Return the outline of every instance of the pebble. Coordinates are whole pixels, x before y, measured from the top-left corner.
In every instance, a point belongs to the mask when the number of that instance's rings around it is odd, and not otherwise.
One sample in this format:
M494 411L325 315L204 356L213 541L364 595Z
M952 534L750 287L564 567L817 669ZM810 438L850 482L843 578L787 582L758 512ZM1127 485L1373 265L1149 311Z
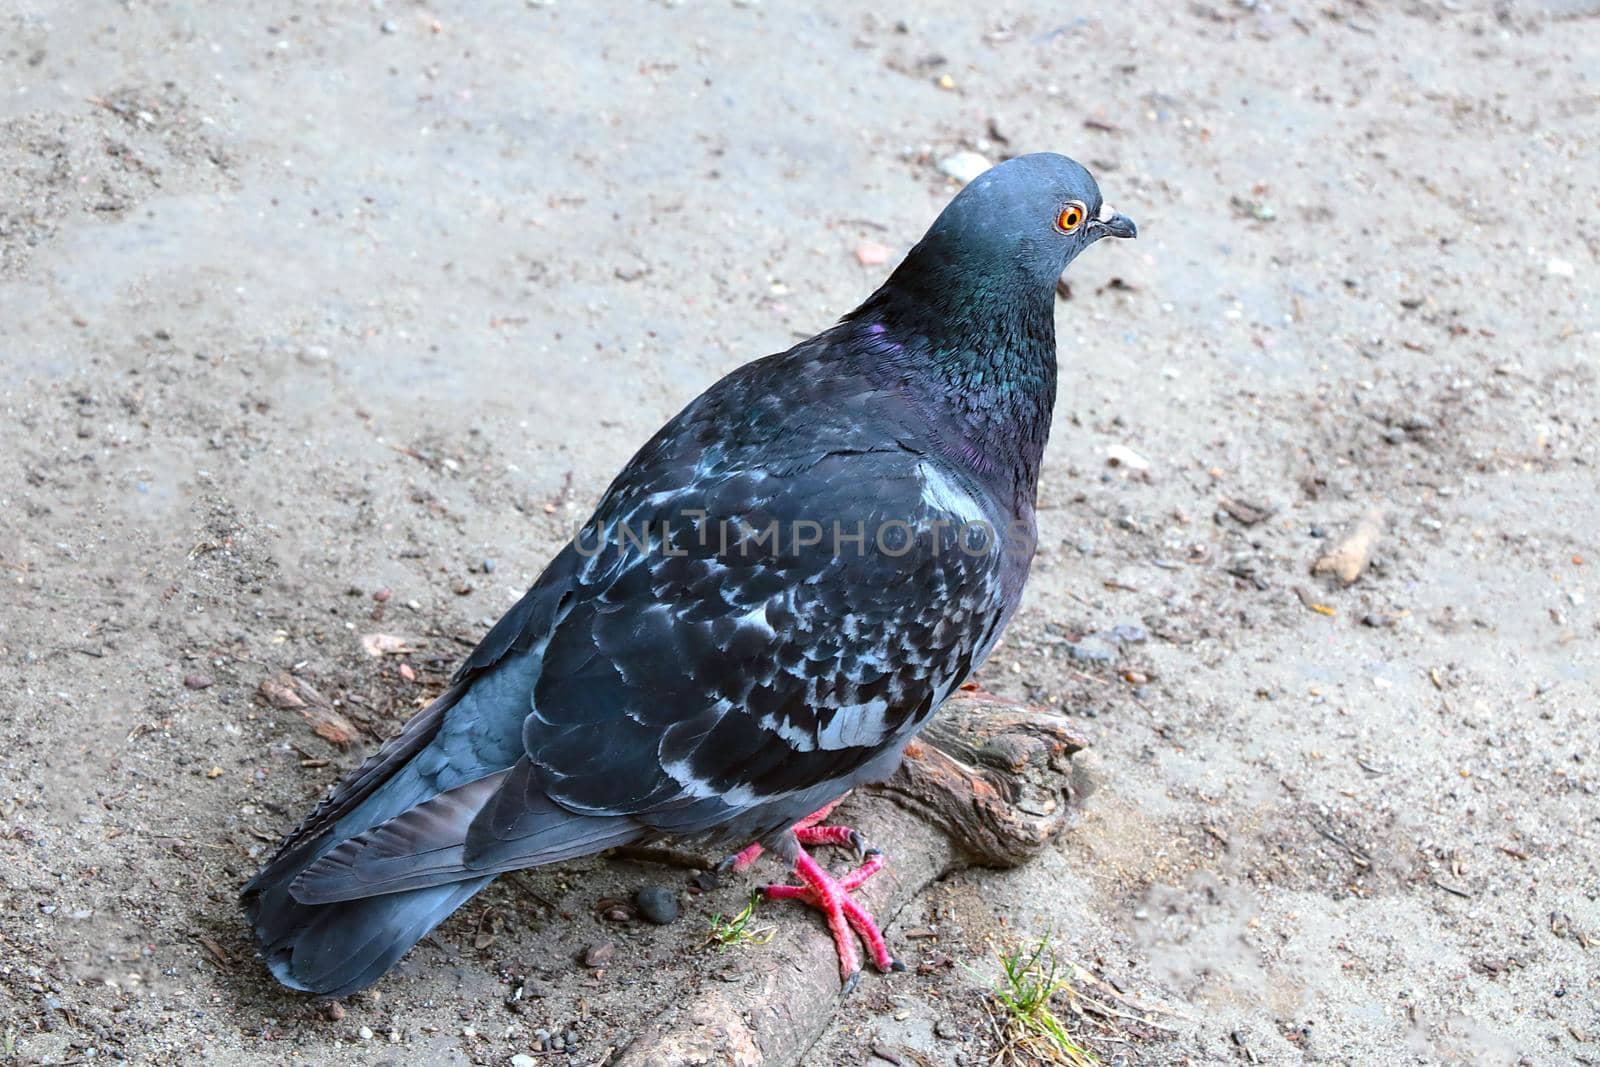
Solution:
M511 1057L510 1061L511 1067L537 1067L537 1062L535 1058L524 1053L520 1053Z
M384 20L380 27L382 33L392 35L398 31L398 24L393 20Z
M1115 467L1123 467L1135 471L1148 471L1151 465L1148 460L1127 446L1120 443L1107 447L1106 456L1108 465Z
M374 1033L370 1027L363 1026L358 1029L358 1034L361 1039L365 1041L369 1041L373 1039Z
M670 924L679 917L679 904L676 892L668 887L660 885L648 885L638 890L635 896L635 903L641 915L649 921L658 925Z
M606 941L588 946L583 953L583 962L585 966L593 968L602 967L612 959L615 953L615 947L612 942Z
M183 681L184 687L194 690L200 690L208 688L215 684L214 680L211 676L204 674L192 674L185 676Z
M1551 258L1546 265L1546 272L1549 276L1570 278L1575 276L1576 269L1573 263L1560 258Z
M889 260L890 250L881 243L867 241L859 244L854 251L854 255L859 264L864 267L874 267L883 265Z
M974 151L964 150L942 159L938 166L939 171L965 185L989 169L992 165L986 157Z
M1123 623L1114 626L1109 634L1110 638L1118 643L1129 644L1135 644L1144 643L1148 638L1148 634L1145 628L1137 624Z
M1066 642L1065 647L1070 658L1083 663L1110 663L1116 658L1116 647L1103 639L1092 635L1076 642Z
M941 1018L935 1023L934 1032L937 1037L944 1040L961 1040L964 1036L959 1026L947 1019Z

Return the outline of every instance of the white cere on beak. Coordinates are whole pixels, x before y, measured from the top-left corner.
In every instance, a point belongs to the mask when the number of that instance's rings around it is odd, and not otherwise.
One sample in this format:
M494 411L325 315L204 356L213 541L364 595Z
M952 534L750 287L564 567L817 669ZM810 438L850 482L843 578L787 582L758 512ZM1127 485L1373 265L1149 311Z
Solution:
M1098 221L1103 223L1108 222L1113 218L1116 213L1114 209L1108 204L1103 203L1097 217Z

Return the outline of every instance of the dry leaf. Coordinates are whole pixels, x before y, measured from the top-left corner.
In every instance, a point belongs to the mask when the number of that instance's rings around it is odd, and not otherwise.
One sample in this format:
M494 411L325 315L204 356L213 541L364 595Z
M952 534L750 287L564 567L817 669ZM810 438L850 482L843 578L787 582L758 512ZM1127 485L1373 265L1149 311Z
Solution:
M1361 519L1350 532L1328 552L1315 561L1310 571L1314 575L1333 574L1342 585L1348 586L1359 578L1370 562L1375 546L1383 529L1383 513L1381 508L1372 507Z
M270 679L261 681L258 692L272 706L282 710L297 710L306 707L306 701L298 694L290 681L283 679Z
M406 653L415 650L407 639L396 635L376 633L362 635L360 640L363 649L368 655L376 657Z
M310 707L301 709L300 713L314 733L333 744L340 746L348 745L356 737L356 731L353 725L338 712L330 707Z

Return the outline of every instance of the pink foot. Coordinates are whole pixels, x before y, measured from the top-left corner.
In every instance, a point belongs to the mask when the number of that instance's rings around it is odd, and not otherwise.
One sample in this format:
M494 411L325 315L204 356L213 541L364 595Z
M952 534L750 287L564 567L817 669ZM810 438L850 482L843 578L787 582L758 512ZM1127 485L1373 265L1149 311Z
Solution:
M752 865L764 852L764 847L757 843L752 843L741 851L722 861L717 868L717 873L742 873ZM794 829L798 833L813 828L816 824L822 822L844 798L842 797L796 823ZM807 843L803 837L801 843ZM858 854L862 851L858 846Z
M802 827L794 831L800 844L854 845L865 860L858 869L841 879L835 879L801 847L793 870L803 885L767 885L763 891L767 899L795 899L821 910L833 938L839 961L841 979L846 993L853 989L859 978L860 964L855 942L857 936L866 947L875 966L882 972L903 971L906 967L892 956L874 919L849 894L883 867L882 853L875 849L863 849L860 835L847 827Z

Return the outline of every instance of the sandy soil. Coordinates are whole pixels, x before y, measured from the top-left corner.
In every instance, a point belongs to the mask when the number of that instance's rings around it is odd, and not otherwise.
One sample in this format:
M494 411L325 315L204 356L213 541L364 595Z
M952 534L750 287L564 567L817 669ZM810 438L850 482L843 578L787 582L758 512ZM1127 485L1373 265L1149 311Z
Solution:
M1600 9L1593 3L1123 3L1099 10L926 2L891 11L765 3L595 4L32 3L12 0L0 22L0 723L0 1062L503 1063L552 1030L569 1048L539 1062L598 1063L636 1032L644 1011L719 973L703 930L739 891L695 900L672 928L605 922L596 905L662 872L603 859L501 880L336 1021L275 987L252 959L233 902L237 887L301 810L440 684L454 662L532 578L647 433L723 371L825 326L882 278L851 254L863 240L905 250L952 192L936 163L953 151L1064 150L1091 165L1142 238L1086 255L1060 308L1062 396L1042 490L1043 547L1025 607L981 677L988 688L1066 709L1093 739L1097 791L1062 846L1022 870L953 877L901 913L891 932L927 972L866 981L804 1063L979 1064L996 1052L981 1006L994 946L1051 932L1058 954L1157 1010L1143 1022L1065 1014L1106 1063L1600 1064L1600 669L1596 262L1600 249ZM1373 567L1348 590L1311 578L1308 564L1374 503L1389 516ZM340 748L257 690L289 672L335 701L359 736ZM374 631L410 637L416 651L373 660L358 639ZM601 977L574 959L599 941L615 942ZM1121 625L1143 628L1142 644L1081 640ZM1106 464L1117 444L1148 460L1148 471Z

